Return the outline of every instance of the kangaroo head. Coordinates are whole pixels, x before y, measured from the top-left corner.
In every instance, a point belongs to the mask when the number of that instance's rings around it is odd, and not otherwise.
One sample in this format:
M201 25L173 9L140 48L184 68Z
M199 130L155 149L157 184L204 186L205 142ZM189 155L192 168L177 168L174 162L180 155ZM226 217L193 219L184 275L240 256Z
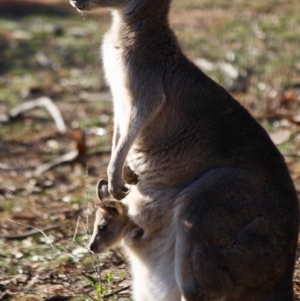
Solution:
M131 0L70 0L71 5L73 6L80 11L89 11L93 10L97 8L114 8L118 9L124 7L130 3L135 1Z
M156 12L165 7L170 5L171 0L70 0L70 4L78 10L82 12L91 11L98 8L107 8L127 11L127 13L131 14L137 12L141 9L146 8L148 11L150 7L154 7Z
M96 212L96 216L94 224L94 230L89 245L89 249L94 252L97 253L105 252L110 248L119 243L125 234L124 232L129 221L127 214L127 207L122 203L116 200L110 198L108 190L107 181L105 180L99 180L97 187L97 191L99 199L98 207Z

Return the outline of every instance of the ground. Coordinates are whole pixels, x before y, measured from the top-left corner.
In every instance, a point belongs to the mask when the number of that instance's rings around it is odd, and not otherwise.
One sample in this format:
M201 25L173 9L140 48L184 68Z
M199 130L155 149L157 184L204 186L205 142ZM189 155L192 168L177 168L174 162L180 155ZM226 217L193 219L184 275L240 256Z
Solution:
M130 300L130 277L122 250L118 248L100 256L88 254L86 247L92 224L94 207L97 201L94 190L99 178L106 178L106 169L109 158L112 127L112 114L111 97L104 81L99 56L99 44L111 18L106 10L90 15L79 15L66 1L52 0L1 0L0 7L0 215L0 300L10 299L15 300ZM299 61L300 1L288 1L283 5L279 0L255 1L238 0L234 1L224 0L214 4L209 0L174 0L171 15L171 23L186 54L207 73L224 86L250 111L265 128L284 156L291 172L298 194L300 194L300 130L300 65ZM53 120L45 106L45 102L58 108L56 119L61 115L67 128ZM297 261L294 280L296 298L300 298L300 262ZM15 114L19 105L33 101L33 108ZM51 167L48 163L57 161L61 163Z

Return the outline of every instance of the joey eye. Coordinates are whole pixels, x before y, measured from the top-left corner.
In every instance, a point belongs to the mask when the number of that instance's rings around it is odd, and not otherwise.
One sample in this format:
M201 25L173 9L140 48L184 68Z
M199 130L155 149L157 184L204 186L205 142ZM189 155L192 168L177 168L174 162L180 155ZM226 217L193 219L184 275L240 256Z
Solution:
M98 230L101 231L106 231L107 229L107 225L100 225L99 227L98 225Z

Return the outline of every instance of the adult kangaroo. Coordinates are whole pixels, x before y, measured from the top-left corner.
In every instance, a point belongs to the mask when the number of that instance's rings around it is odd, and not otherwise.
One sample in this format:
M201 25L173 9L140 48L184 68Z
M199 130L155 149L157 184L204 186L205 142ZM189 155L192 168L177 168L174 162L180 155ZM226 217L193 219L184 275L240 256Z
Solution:
M111 8L113 20L110 30L105 35L102 48L105 73L113 95L114 109L114 133L111 159L108 168L108 190L117 199L124 199L131 221L145 232L138 248L127 248L133 271L135 300L164 301L184 300L191 301L293 301L292 279L298 235L299 212L297 196L290 176L283 158L264 130L238 102L220 86L202 72L182 53L175 36L169 25L168 16L171 0L71 0L72 5L82 12L99 7ZM128 193L125 183L135 181L135 174L140 182Z

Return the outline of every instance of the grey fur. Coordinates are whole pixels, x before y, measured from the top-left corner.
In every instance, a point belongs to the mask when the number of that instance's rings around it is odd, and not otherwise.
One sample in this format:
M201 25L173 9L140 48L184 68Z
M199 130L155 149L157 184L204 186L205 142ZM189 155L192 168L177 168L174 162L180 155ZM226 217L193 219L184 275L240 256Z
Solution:
M299 212L297 196L284 160L263 129L239 103L221 87L197 68L182 52L168 22L169 0L74 0L73 5L78 8L111 7L113 14L113 23L103 42L103 59L107 80L113 93L115 122L112 157L108 168L109 190L115 198L120 199L128 206L128 216L137 226L145 231L146 239L137 242L134 248L124 243L132 266L134 282L134 298L138 301L175 301L180 299L190 301L293 301L292 279L298 235ZM138 177L139 183L128 194L122 174L125 160Z

